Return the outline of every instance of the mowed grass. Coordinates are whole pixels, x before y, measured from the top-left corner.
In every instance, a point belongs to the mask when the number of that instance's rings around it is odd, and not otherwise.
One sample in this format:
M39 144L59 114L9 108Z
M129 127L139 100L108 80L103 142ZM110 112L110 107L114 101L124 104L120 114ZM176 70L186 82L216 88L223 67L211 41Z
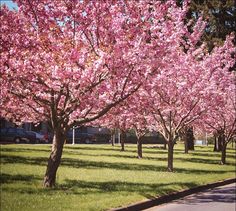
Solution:
M221 180L235 177L235 152L231 147L227 151L227 165L219 165L220 157L220 153L214 152L212 147L196 147L196 150L186 154L183 153L183 145L179 144L175 145L174 164L175 173L166 172L167 158L167 151L159 148L154 148L149 145L143 145L143 159L136 159L136 145L128 145L125 152L120 152L120 146L113 147L109 145L65 145L62 161L57 174L57 187L54 189L46 189L42 188L42 183L50 150L50 145L12 145L1 145L1 210L6 211L15 211L20 210L24 211L61 210L92 211L107 210L111 208L117 207L163 195L171 192Z

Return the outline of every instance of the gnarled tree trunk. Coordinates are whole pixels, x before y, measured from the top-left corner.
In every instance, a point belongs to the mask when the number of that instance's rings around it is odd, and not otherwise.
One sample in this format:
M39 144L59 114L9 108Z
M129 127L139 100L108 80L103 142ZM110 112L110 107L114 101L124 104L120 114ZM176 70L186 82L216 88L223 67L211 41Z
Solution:
M171 140L169 140L168 143L168 165L167 169L169 172L173 172L173 160L174 146L174 142Z
M226 164L226 151L227 145L225 144L223 144L221 152L221 163L222 165Z
M225 140L224 132L220 132L218 138L218 150L221 151L222 151Z
M53 142L51 150L50 158L49 156L46 172L44 178L43 186L46 187L54 187L56 182L56 173L61 161L62 152L63 150L63 146L65 141L66 135L61 132L60 130L56 130L54 135Z
M140 137L138 137L137 142L137 148L138 158L141 159L142 157L142 141Z
M218 135L216 134L214 134L214 147L213 151L216 151L214 152L219 151L218 139Z
M191 127L185 127L183 130L182 135L181 135L183 140L184 140L185 149L185 153L187 154L189 150L194 150L194 141L193 128Z
M187 137L184 137L184 144L185 154L188 154L188 150L189 150Z
M167 148L167 142L165 140L163 148L166 150Z
M187 135L188 149L190 150L194 150L194 136L193 129L191 126L188 131Z

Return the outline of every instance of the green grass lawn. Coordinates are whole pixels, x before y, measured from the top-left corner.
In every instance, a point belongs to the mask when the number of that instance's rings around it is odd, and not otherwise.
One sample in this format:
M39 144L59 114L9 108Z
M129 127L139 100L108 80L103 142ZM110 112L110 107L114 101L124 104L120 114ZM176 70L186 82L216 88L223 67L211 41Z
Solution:
M219 165L220 157L220 153L213 152L212 147L196 147L195 151L188 154L184 154L183 145L177 144L175 147L174 162L175 173L166 172L167 158L167 151L149 146L143 146L143 154L144 158L140 160L136 158L136 145L128 145L125 152L120 152L120 146L113 147L109 145L85 145L65 146L61 165L57 174L57 188L53 189L42 189L42 182L46 167L47 161L50 151L50 145L1 145L1 210L5 211L52 210L62 210L91 211L108 210L109 208L122 206L169 193L174 191L188 188L216 181L235 177L235 152L232 148L227 150L227 160L228 164L224 166Z

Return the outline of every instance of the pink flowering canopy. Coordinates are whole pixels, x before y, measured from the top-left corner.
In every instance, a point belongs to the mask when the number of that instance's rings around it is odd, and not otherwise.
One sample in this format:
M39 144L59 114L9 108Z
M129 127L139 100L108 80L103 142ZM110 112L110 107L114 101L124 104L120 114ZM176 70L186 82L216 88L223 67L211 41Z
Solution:
M213 134L215 132L223 132L225 136L225 142L227 143L231 141L236 134L236 100L235 95L236 91L235 84L235 75L236 74L232 73L231 74L225 75L223 79L226 83L227 80L227 87L225 87L223 92L222 93L222 88L218 89L218 93L215 93L215 98L218 100L214 102L211 102L211 110L208 111L202 118L199 122L201 123L201 127L198 127L201 129ZM222 79L217 82L222 83Z
M28 121L37 122L45 120L71 127L72 126L92 121L106 113L110 109L136 92L147 76L165 66L168 61L161 59L172 51L182 42L182 36L187 33L187 26L182 22L187 10L186 4L183 8L178 8L172 0L165 3L157 2L151 4L147 1L68 1L55 1L45 0L39 2L35 1L17 0L18 10L12 11L5 6L1 7L1 33L2 37L1 46L1 99L1 116L16 121Z
M225 95L227 88L232 85L232 74L228 70L235 64L235 60L232 56L235 51L235 47L232 42L234 35L228 36L223 46L215 48L211 53L206 52L204 44L200 47L192 43L187 50L180 47L167 56L162 58L168 61L165 66L158 70L149 81L141 87L139 94L142 99L143 108L146 114L145 117L148 123L149 128L161 132L167 141L178 137L179 131L186 126L195 124L196 121L202 118L204 114L214 112L214 105L220 105L221 95Z

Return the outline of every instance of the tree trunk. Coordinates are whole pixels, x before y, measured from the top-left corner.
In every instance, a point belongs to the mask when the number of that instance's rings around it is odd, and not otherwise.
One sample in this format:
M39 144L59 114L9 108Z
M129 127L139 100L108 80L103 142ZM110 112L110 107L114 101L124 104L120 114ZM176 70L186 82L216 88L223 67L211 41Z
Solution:
M182 135L182 139L184 140L185 149L185 153L187 154L189 150L194 150L194 141L193 128L191 127L185 127Z
M188 146L188 150L194 150L194 138L193 129L191 126L188 130L187 137Z
M217 141L218 143L217 137L216 133L215 135L214 133L214 151L213 149L214 152L218 151L218 144Z
M112 131L111 136L111 145L114 146L115 138L115 133L116 132Z
M188 154L189 147L188 142L188 140L186 136L184 139L185 153L186 154Z
M126 132L124 131L122 131L121 134L121 151L125 151L124 143L125 143L126 136Z
M168 168L167 169L169 172L173 172L173 155L174 149L173 151L174 145L173 141L169 141L168 144Z
M226 164L226 149L227 145L225 144L223 144L221 151L221 163L222 165Z
M164 143L164 149L167 149L167 145L168 144Z
M138 158L141 159L142 157L142 143L141 138L138 138L137 143L137 148Z
M54 135L52 147L50 156L48 162L46 172L44 178L43 186L46 187L54 187L56 182L56 173L61 161L62 152L63 150L63 146L65 141L65 137L67 137L63 134L58 130L59 131L56 131Z
M222 150L224 143L224 134L220 133L219 137L218 138L218 151L222 151Z

